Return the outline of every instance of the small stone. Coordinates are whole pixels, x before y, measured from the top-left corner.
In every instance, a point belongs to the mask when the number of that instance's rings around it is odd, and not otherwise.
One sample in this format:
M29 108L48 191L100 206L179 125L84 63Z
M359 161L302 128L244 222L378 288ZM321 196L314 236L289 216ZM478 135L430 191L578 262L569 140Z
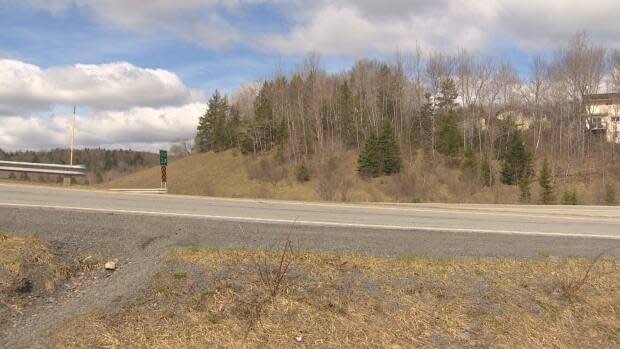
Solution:
M116 270L116 263L114 261L110 261L105 263L104 268L107 270L113 271Z
M460 332L458 335L459 339L463 340L464 341L469 341L471 338L470 334L467 332Z
M303 341L303 337L301 336L296 336L295 338L296 342L301 343Z

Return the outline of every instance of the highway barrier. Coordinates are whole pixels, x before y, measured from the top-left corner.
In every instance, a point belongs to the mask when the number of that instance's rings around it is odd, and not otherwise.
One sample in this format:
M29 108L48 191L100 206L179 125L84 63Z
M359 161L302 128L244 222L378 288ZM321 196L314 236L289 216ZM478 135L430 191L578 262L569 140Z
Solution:
M110 189L110 191L117 192L129 193L140 194L167 194L168 192L167 188L156 188L154 189Z
M35 163L24 162L4 161L0 161L0 171L10 172L43 174L69 176L85 176L87 170L85 165L63 165L57 164Z

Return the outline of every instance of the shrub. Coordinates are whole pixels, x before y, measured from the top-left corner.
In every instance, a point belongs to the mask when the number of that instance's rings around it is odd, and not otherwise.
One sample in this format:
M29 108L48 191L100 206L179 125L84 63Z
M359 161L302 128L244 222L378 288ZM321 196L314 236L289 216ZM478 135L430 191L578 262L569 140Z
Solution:
M616 189L614 185L610 183L607 183L605 188L604 203L609 206L614 206L618 204Z
M540 198L540 203L544 205L549 205L555 203L555 198L551 172L547 159L545 159L541 171L539 175L539 184L542 190Z
M577 193L575 189L570 190L564 191L562 198L562 204L565 205L578 205L578 198Z
M308 168L302 163L297 167L296 172L296 178L298 182L308 182L310 179L310 172Z

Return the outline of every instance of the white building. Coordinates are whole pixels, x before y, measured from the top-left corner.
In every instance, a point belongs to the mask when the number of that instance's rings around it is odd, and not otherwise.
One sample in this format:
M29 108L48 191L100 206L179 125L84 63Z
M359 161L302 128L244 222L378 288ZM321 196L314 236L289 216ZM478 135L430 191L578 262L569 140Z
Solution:
M598 94L587 96L584 100L587 109L586 128L593 133L604 135L607 142L620 143L620 92L616 93L612 93Z

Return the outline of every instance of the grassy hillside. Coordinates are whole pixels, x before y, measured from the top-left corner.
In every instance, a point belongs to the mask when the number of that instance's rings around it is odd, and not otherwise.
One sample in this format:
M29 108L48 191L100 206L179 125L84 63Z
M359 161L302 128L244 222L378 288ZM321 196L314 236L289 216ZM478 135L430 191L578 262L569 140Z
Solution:
M376 202L380 201L397 202L473 202L512 203L518 201L518 193L515 188L504 186L497 186L490 188L481 188L465 184L461 170L444 166L430 165L430 160L421 155L408 162L400 175L369 180L360 178L356 173L357 159L355 152L345 152L324 161L317 160L311 163L305 164L310 170L310 180L306 182L297 181L296 174L299 164L281 163L271 155L255 157L242 155L232 150L220 153L209 153L197 154L171 162L168 168L168 186L170 193L179 194L242 198L265 198L295 200L328 201ZM117 179L105 184L105 188L155 188L160 186L160 167L155 167Z
M246 156L234 151L202 153L172 161L168 167L168 186L170 193L177 194L240 198L261 198L315 201L382 202L428 202L519 204L519 188L496 183L491 187L485 187L471 179L473 175L441 158L431 159L422 152L418 152L415 156L404 160L402 172L396 175L367 180L360 178L357 173L357 156L353 151L330 154L328 158L320 159L304 164L309 170L309 181L301 182L296 178L300 164L278 161L274 155ZM576 194L579 204L617 204L618 182L613 176L604 178L570 178L564 181L557 177L554 184L555 203L561 204L563 195L568 192ZM160 186L160 167L153 167L103 184L105 188L156 188ZM532 203L537 203L541 191L537 182L532 182ZM494 163L495 176L499 174L499 163Z
M199 195L242 198L266 198L300 200L321 200L320 194L317 190L319 183L318 176L313 175L310 181L301 183L297 181L295 174L295 166L290 164L281 164L271 156L253 157L245 156L232 151L218 153L206 153L194 155L171 162L167 169L169 192L176 194ZM147 170L135 173L108 183L105 187L114 188L154 188L160 186L160 167L154 167ZM356 187L349 195L357 201L367 201L373 198L379 200L388 198L350 175L348 179L354 182ZM344 160L350 168L354 168L354 156L346 156Z

